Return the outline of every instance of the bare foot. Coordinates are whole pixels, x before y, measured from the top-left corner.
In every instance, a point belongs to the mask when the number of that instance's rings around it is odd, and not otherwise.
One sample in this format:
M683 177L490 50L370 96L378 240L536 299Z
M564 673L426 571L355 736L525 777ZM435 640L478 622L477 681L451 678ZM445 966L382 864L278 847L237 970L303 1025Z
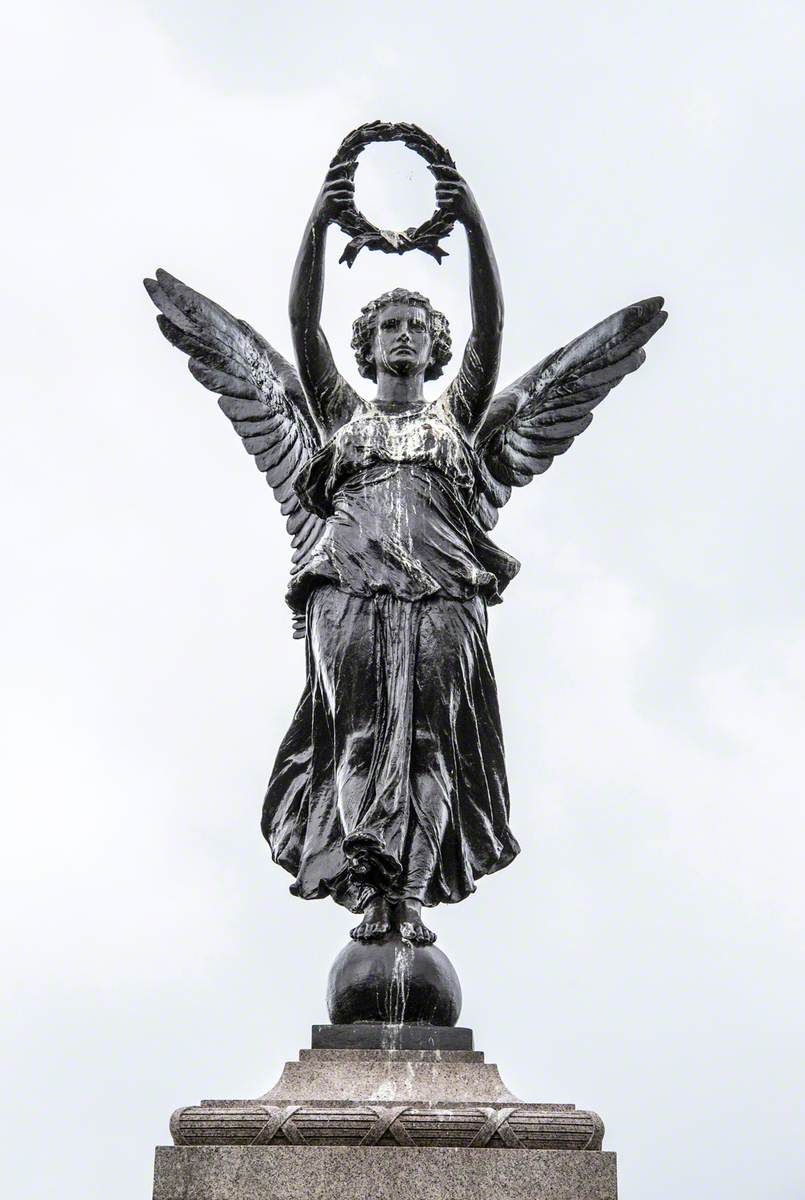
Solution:
M391 917L389 904L383 896L375 896L366 906L362 922L350 931L350 935L354 940L361 941L381 940L391 931Z
M437 936L423 924L421 917L421 902L411 899L404 899L395 906L393 917L395 926L399 929L401 937L406 941L419 945L429 945L435 942Z

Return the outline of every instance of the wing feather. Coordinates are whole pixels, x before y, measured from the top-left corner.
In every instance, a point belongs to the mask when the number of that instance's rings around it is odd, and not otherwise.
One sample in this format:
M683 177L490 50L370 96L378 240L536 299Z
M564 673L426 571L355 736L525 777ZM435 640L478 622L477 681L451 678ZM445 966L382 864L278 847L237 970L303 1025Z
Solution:
M249 453L255 457L258 467L263 471L281 464L286 457L294 456L299 447L299 437L296 429L291 426L282 430L272 431L266 435L241 439L244 445Z
M312 527L300 532L298 536L298 543L292 556L292 570L294 574L299 570L310 552L318 541L320 534L318 529Z
M277 499L281 502L290 496L297 472L298 460L291 454L280 456L270 452L254 456L258 467L265 475Z
M241 420L232 422L234 428L244 441L261 436L275 436L281 434L285 429L287 425L286 419L282 416L272 416L263 409L260 417L256 416L250 420ZM219 406L223 407L221 400L233 398L222 396L219 400Z
M298 510L306 514L308 510L297 504L293 496L290 500L280 501L280 508L282 515L287 517Z
M212 391L243 399L250 399L260 403L262 398L262 391L255 383L230 373L224 372L208 366L198 359L194 358L189 360L189 368L194 377L207 388Z
M242 441L245 448L250 455L256 455L262 452L275 448L277 445L277 438L270 433L261 433L254 436L242 437Z
M265 421L272 419L266 409L266 405L262 401L245 401L240 398L223 395L219 399L219 406L235 427L238 432L244 432L238 429L237 422L244 422ZM277 422L282 421L282 417L276 417Z
M297 534L308 524L308 520L313 516L300 506L295 509L288 517L286 524L287 532L293 536Z

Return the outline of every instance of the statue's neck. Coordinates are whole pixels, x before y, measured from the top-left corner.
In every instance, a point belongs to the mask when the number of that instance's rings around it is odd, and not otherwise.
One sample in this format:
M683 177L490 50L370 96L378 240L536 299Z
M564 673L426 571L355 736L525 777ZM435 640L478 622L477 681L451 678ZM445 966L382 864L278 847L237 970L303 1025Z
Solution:
M374 405L384 412L415 411L425 404L422 374L403 376L380 371L378 375L378 389Z

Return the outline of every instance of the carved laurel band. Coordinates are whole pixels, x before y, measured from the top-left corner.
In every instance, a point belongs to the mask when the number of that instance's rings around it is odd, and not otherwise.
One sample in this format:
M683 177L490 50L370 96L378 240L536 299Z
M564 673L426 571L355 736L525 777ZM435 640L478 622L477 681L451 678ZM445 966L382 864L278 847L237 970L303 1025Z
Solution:
M419 1105L358 1105L346 1107L295 1105L280 1107L253 1104L219 1106L207 1105L179 1108L171 1119L171 1133L176 1145L246 1144L253 1145L378 1145L529 1149L600 1149L604 1131L602 1120L595 1113L568 1108L544 1108L528 1105L505 1107L474 1106L458 1109L445 1109Z

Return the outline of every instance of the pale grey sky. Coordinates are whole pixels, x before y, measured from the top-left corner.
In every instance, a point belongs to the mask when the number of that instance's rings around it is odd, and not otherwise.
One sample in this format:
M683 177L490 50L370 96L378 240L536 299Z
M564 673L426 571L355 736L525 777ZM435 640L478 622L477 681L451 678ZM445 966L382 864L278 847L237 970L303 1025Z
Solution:
M328 161L346 130L376 117L417 121L450 147L483 207L499 256L508 309L502 383L619 306L661 291L671 315L641 371L608 398L585 437L506 509L495 536L525 564L491 621L521 858L456 909L436 911L433 923L465 986L464 1022L519 1096L596 1108L618 1153L622 1200L798 1200L803 1194L802 730L805 725L805 620L801 526L805 494L801 370L803 16L795 3L520 4L363 7L155 2L20 5L6 26L1 143L6 172L2 312L6 368L2 455L4 862L5 1001L4 1192L18 1200L133 1200L149 1195L152 1152L177 1104L263 1092L324 1017L324 977L351 923L333 904L295 901L258 835L262 788L302 686L303 658L282 600L290 555L276 505L215 405L159 335L140 279L160 264L244 317L289 354L285 298L298 237ZM361 303L397 282L421 288L450 316L458 342L467 333L466 258L457 232L446 263L362 254L351 273L335 264L344 238L331 243L325 323L340 365L355 383L348 328ZM361 205L386 226L417 222L430 208L432 187L421 163L397 148L368 152L357 179Z

